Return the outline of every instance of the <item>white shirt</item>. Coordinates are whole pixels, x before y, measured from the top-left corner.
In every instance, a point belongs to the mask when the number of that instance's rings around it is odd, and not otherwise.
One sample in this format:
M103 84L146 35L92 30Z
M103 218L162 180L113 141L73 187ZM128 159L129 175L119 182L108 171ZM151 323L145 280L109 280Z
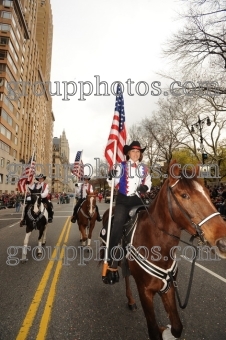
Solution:
M142 184L147 186L148 188L147 192L148 191L150 191L152 185L151 178L150 174L147 174L146 178L145 176L142 172L143 167L142 167L140 162L139 161L135 162L137 167L134 167L130 166L134 163L131 159L127 162L126 167L127 172L126 176L126 180L127 184L126 189L126 193L124 192L125 195L129 196L133 195L137 193L137 188ZM118 186L121 178L120 173L121 175L121 170L120 166L117 166L117 177L114 178L114 186ZM111 180L107 180L109 185L111 186Z
M39 183L34 183L33 185L29 185L28 188L32 190L34 190L34 188L40 189L42 186L41 197L42 198L46 198L49 192L49 188L47 183L43 182L42 183L38 182ZM45 189L43 189L44 185L45 183Z
M86 198L87 194L88 189L91 193L93 193L93 189L92 185L88 183L85 183L81 185L79 196L81 198Z

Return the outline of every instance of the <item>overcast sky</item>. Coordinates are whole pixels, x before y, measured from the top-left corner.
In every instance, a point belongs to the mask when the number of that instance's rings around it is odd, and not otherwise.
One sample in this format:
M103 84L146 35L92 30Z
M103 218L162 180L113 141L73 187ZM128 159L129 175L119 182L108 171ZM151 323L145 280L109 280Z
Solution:
M74 161L75 155L78 150L83 150L83 162L95 165L94 156L104 160L104 151L107 141L113 117L115 102L115 97L111 92L110 86L115 81L121 81L125 86L124 102L125 106L126 126L128 130L132 124L138 123L142 118L149 117L155 108L155 104L159 97L152 96L150 92L144 96L136 94L135 85L142 80L150 85L154 81L163 81L156 73L163 70L171 70L172 66L161 56L163 45L181 23L175 20L183 2L172 0L79 0L70 0L64 1L52 0L53 26L53 41L51 82L60 81L61 96L53 96L53 110L55 118L54 131L54 137L60 137L64 128L70 147L70 162ZM109 85L109 96L93 96L96 91L96 75L100 76L100 81L106 81ZM68 101L64 100L64 81L77 83L77 93L69 97ZM84 97L86 101L80 100L80 94L81 82L90 81L93 85L93 94ZM133 96L128 95L126 82L129 78L136 83L131 86ZM144 86L140 85L140 92L144 92ZM100 88L100 93L104 92L103 84ZM84 90L88 92L89 86L85 85ZM67 89L72 92L72 84Z

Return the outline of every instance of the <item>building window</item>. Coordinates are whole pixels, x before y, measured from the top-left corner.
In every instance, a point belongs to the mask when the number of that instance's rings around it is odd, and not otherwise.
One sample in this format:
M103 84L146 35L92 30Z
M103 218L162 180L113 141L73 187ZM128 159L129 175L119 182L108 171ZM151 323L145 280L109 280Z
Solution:
M5 37L0 37L0 45L7 45L9 40L9 38Z
M0 30L4 32L6 32L10 31L11 27L10 25L1 23L0 26Z
M12 133L1 124L0 125L0 134L1 132L4 136L10 140L11 140L11 137Z
M0 141L0 149L1 149L7 152L8 154L10 151L10 147L6 144L4 142Z
M14 144L17 145L18 145L18 138L16 137L14 137Z
M5 160L2 156L0 159L0 165L3 169L4 168L5 162Z
M12 119L4 109L2 107L1 112L1 116L8 124L12 126L13 124L13 120Z
M7 51L3 50L0 50L0 58L1 60L5 59L7 55Z
M3 2L3 6L6 7L11 8L9 7L13 7L13 1L4 0Z
M10 19L12 17L12 13L10 12L2 11L1 14L2 19L3 18Z

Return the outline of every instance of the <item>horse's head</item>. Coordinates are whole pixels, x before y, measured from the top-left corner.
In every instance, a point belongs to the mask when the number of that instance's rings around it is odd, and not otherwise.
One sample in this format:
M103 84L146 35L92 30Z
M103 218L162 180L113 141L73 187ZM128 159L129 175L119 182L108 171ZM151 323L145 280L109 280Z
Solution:
M29 189L31 193L31 204L33 204L34 208L35 209L33 209L35 213L38 213L39 212L39 208L41 204L41 192L42 188L38 189L34 188L36 189Z
M193 167L189 170L182 168L173 160L170 165L168 179L164 182L164 187L166 191L167 201L170 216L173 221L183 229L187 230L191 235L198 236L204 243L208 243L216 252L221 258L226 258L226 224L212 203L208 190L204 186L203 179L201 179L199 166Z
M87 193L86 202L87 200L87 207L89 214L90 217L94 217L93 216L96 211L96 194L94 193Z

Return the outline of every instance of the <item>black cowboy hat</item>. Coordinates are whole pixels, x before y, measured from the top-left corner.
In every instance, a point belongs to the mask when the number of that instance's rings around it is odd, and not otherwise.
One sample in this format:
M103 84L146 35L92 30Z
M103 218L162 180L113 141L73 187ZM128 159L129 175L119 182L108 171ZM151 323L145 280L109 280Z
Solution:
M139 150L142 154L145 151L146 147L145 148L141 148L140 143L138 141L134 141L129 145L124 145L123 150L124 155L127 155L130 150L135 149Z
M37 180L41 178L44 178L45 181L46 178L47 177L42 174L40 174L36 176L35 179Z
M82 180L82 181L86 179L88 180L92 179L86 175L80 179Z

